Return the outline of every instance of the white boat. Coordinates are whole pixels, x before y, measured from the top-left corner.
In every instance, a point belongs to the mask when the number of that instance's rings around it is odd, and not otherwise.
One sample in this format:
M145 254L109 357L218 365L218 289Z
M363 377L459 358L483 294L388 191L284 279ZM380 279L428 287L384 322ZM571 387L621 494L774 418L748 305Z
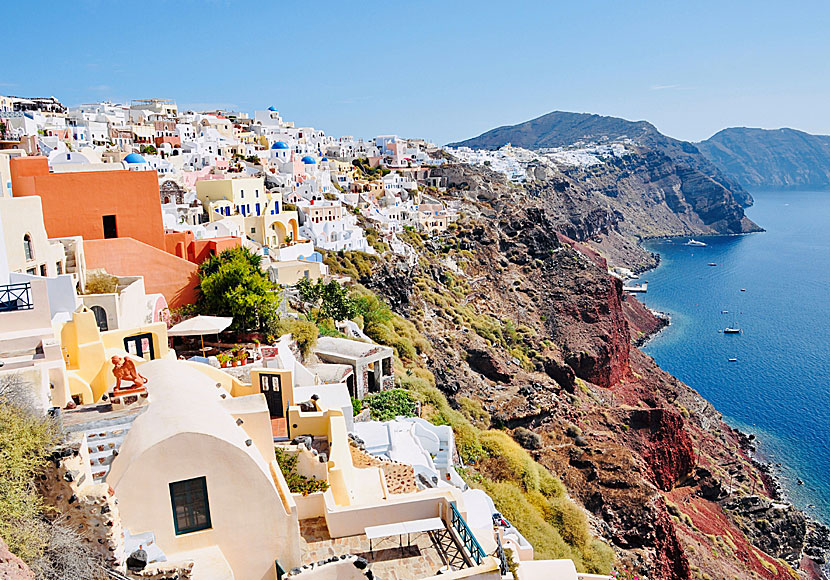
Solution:
M730 358L729 357L728 362L737 362L737 358Z
M689 239L687 243L684 245L691 246L703 247L707 246L707 244L703 242L692 239Z
M732 327L727 327L722 331L726 334L738 334L742 333L742 330L738 328Z

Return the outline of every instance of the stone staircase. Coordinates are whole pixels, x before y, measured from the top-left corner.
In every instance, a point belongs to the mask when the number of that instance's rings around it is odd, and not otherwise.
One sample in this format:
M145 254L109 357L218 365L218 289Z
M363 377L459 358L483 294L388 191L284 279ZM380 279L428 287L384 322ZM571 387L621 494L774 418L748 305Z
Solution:
M76 432L86 435L92 474L95 484L104 482L110 470L112 462L124 440L137 415L135 412L120 417L102 420L93 424L82 425Z

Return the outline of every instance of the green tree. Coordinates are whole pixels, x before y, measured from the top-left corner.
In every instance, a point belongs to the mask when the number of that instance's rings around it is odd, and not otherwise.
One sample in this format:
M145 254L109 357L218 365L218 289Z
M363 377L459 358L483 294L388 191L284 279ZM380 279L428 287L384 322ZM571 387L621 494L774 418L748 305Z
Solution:
M199 288L200 295L196 305L196 310L203 314L222 316L230 316L234 318L233 329L247 331L265 329L267 324L276 318L281 296L276 292L276 288L260 267L260 257L244 247L237 247L223 252L217 256L212 256L200 265L199 270L200 283Z
M355 315L355 303L349 296L348 290L338 282L333 280L328 283L318 280L315 284L306 279L302 279L297 285L301 300L305 303L310 318L315 321L329 319L340 321L348 319Z
M145 154L155 154L157 151L154 145L146 145L141 147L140 152L140 153Z

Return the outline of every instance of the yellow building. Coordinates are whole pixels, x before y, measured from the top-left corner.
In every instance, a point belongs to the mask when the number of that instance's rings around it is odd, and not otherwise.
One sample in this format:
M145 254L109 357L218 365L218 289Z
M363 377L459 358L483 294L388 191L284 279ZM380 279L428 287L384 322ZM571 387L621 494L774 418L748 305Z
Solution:
M208 210L210 222L236 216L241 223L245 235L262 245L276 248L299 241L298 228L298 217L296 211L284 211L282 196L280 192L268 193L265 187L264 178L242 177L218 180L201 180L196 183L197 197Z

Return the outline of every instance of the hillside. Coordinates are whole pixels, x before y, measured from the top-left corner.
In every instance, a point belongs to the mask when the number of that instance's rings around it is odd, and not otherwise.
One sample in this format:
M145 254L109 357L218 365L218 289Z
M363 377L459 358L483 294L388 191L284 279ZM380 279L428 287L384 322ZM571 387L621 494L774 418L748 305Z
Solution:
M555 196L557 180L537 189L517 187L491 171L453 165L442 170L449 184L442 200L458 204L462 217L442 236L427 238L409 230L401 236L418 254L414 264L387 253L375 262L372 271L359 274L359 281L383 296L396 312L411 321L429 345L421 354L439 386L456 406L468 398L483 405L489 427L506 431L526 443L526 428L540 437L528 451L566 484L568 495L585 507L593 532L611 543L623 561L641 577L664 580L690 580L694 578L789 578L793 567L814 568L808 554L819 558L827 544L827 530L808 521L802 513L774 502L776 488L750 454L751 443L724 423L719 413L695 391L663 371L631 343L656 326L652 316L637 300L624 294L620 282L607 274L607 263L582 242L597 235L596 227L613 234L620 217ZM494 495L499 510L511 521L527 523L528 507L518 498ZM550 211L558 203L569 212Z
M508 143L515 147L538 149L565 147L580 143L596 143L622 141L639 147L644 156L652 155L665 159L678 179L678 187L674 188L677 206L700 215L702 225L709 226L717 233L736 233L755 230L754 225L747 221L738 229L734 224L743 220L743 208L752 204L752 198L742 187L725 175L690 143L676 140L662 134L652 125L645 121L634 122L618 118L591 114L556 111L517 125L500 127L473 138L449 145L455 147L465 146L475 149L497 149ZM723 219L721 214L702 215L696 210L700 207L706 208L720 206L728 213L735 213L735 219L730 224L716 223Z
M825 189L830 188L830 136L809 134L801 131L786 128L771 130L744 127L724 129L707 140L697 144L699 150L733 180L748 188L806 188Z

